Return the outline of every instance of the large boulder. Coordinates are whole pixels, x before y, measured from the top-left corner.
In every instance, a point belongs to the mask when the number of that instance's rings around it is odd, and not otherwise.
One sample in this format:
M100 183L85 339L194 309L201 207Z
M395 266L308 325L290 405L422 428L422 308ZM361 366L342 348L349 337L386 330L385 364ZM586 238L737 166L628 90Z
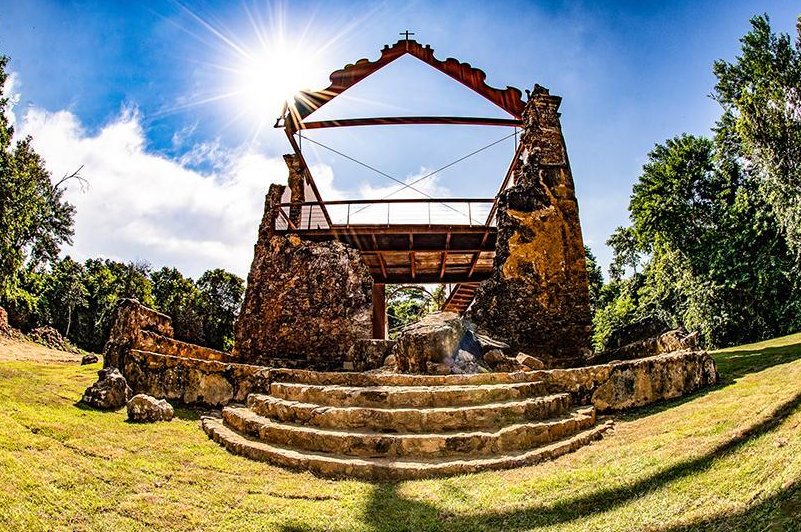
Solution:
M242 363L271 365L282 359L306 361L307 367L321 367L333 361L343 362L355 340L372 337L372 278L358 251L339 242L313 242L302 239L293 234L288 236L272 236L263 228L256 246L243 304L235 326L235 341L234 354Z
M119 408L125 405L130 399L133 393L126 380L117 368L104 368L98 372L99 379L91 387L87 388L82 397L82 402L99 409L111 410Z
M96 363L100 360L99 359L97 355L93 353L88 353L84 355L83 356L81 360L81 365L87 365Z
M173 418L174 412L173 407L164 399L158 400L151 396L144 394L137 394L127 402L127 412L129 421L136 422L146 422L169 421Z
M481 349L468 323L455 312L436 312L428 315L417 322L402 329L392 351L398 370L404 373L436 374L455 373L476 373L488 370L483 362Z

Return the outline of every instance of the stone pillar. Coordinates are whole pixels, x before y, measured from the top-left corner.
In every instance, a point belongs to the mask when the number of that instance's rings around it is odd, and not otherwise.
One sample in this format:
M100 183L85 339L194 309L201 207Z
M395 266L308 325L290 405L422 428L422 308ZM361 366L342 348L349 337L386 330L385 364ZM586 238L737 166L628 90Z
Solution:
M372 331L372 278L358 251L337 241L321 242L305 241L295 234L274 235L275 197L280 201L284 187L274 184L270 188L249 274L242 308L235 324L235 342L233 353L241 363L317 369L339 369L349 349L357 339L370 339Z
M299 158L296 154L287 154L283 156L289 170L288 181L288 186L290 190L290 202L289 219L296 227L300 226L302 218L302 206L305 201L305 181Z
M259 241L268 240L274 235L275 229L276 221L280 216L279 211L282 197L286 187L282 185L275 184L271 184L265 198L265 203L263 216L259 227L258 238Z
M387 324L386 301L386 284L374 283L372 290L372 338L384 340L388 337Z
M523 114L524 128L521 139L525 152L515 175L515 184L499 196L497 220L498 234L493 275L478 288L469 316L479 329L519 350L539 358L552 367L565 367L581 365L590 352L591 319L583 242L572 176L558 114L561 98L549 95L548 90L536 85Z

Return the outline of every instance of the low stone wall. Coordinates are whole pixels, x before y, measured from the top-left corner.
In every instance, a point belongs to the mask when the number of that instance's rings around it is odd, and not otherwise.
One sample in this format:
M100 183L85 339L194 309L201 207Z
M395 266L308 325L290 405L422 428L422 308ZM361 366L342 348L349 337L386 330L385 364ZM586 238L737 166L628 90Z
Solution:
M181 341L151 332L142 330L135 342L135 348L142 351L148 351L161 354L179 357L224 362L234 362L237 360L231 354L205 347Z
M144 393L155 397L182 401L186 404L196 404L219 407L232 401L243 402L250 393L267 391L269 384L268 370L260 366L231 363L182 357L137 350L131 350L126 358L123 373L134 393Z
M147 307L132 299L122 299L118 304L109 339L104 348L104 367L114 367L124 370L131 350L145 351L178 357L231 363L236 361L235 357L228 353L174 339L170 317Z
M577 404L592 404L601 412L614 412L680 397L717 383L718 376L714 359L704 351L683 351L638 359L579 368L547 370L533 372L547 383L552 392L570 392Z
M704 351L687 351L628 361L571 369L542 370L529 373L535 378L545 381L551 393L569 392L575 404L582 405L592 404L601 412L615 412L684 396L716 383L718 378L714 360ZM259 366L189 358L133 350L129 353L123 372L135 393L145 393L159 398L176 399L188 404L200 404L210 406L222 406L232 401L243 402L249 393L266 392L273 377L286 379L294 370L268 368ZM321 378L327 375L336 375L335 382L344 382L351 385L366 385L374 374L364 373L321 374ZM461 384L460 380L475 377L468 375L422 376L440 384ZM417 376L398 374L399 384L409 384L404 381ZM515 374L496 374L500 377ZM335 383L324 379L320 382ZM502 378L497 382L508 382Z

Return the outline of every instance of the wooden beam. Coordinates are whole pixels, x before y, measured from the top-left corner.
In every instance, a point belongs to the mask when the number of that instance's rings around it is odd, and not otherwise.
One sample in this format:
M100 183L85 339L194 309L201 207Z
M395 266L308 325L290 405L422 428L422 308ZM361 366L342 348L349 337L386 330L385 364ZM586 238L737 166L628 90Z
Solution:
M524 151L523 144L519 142L517 149L509 166L496 196L495 201L489 212L485 225L489 226L497 210L497 198L506 188L511 178Z
M302 230L303 236L327 236L336 235L403 234L407 235L412 232L419 236L425 234L440 234L445 235L449 233L458 234L470 234L483 235L486 231L491 235L497 232L496 228L478 225L442 225L412 224L395 225L377 224L366 224L362 225L334 225L329 229L320 229Z
M370 269L375 282L383 282L387 284L437 283L462 283L466 282L466 271L460 272L446 272L444 278L440 278L439 272L431 272L417 271L415 279L412 280L408 269L403 272L395 272L389 271L386 279L382 279L380 270L376 269ZM471 281L483 281L490 277L492 270L477 270L474 275Z
M383 277L386 280L388 276L387 275L386 263L381 252L378 252L379 262L379 263Z
M386 293L385 284L379 283L374 283L372 289L372 337L375 339L386 339L387 335Z
M305 176L318 202L328 225L331 226L332 222L330 217L326 209L319 191L315 183L308 166L289 126L285 127L285 132L292 148L296 155L297 155ZM309 215L311 219L311 210Z
M329 78L332 84L319 91L302 91L295 96L292 103L285 109L283 116L287 127L299 128L299 122L349 88L405 54L409 54L466 86L516 118L521 118L525 106L521 90L509 86L502 90L486 85L486 72L452 58L442 61L437 59L432 48L428 45L424 46L413 40L406 39L399 41L392 46L386 45L381 52L381 57L374 61L360 60L346 66L342 69L332 72Z
M410 256L411 272L412 280L414 280L416 276L415 253L414 250L410 252Z
M360 118L314 121L302 123L298 126L300 130L306 130L343 127L386 125L470 125L516 127L522 126L522 121L517 119L474 117L419 116L404 116L402 117L386 117Z
M370 255L400 253L411 251L406 249L383 249L381 250L360 250L361 254ZM458 248L456 249L450 249L448 254L472 254L491 251L490 250L475 248L470 248L464 249ZM418 252L431 253L441 252L442 250L438 248L428 249L418 247L412 251Z
M444 277L446 266L448 252L450 244L451 237L451 233L449 232L446 237L445 250L442 254L440 277L441 280Z
M473 257L468 275L468 279L471 277L480 257L481 252L476 252ZM488 233L485 233L480 245L480 249L483 249L486 243L488 237Z

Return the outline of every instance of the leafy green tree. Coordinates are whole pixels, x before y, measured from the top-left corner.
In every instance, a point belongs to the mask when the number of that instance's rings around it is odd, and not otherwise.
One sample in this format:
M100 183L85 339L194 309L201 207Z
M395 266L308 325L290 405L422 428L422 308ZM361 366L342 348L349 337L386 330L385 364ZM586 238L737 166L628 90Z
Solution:
M419 320L429 313L440 308L446 299L444 285L438 285L434 292L430 292L422 285L387 285L386 297L387 303L386 307L390 336L395 336L404 327Z
M742 146L742 155L751 174L758 178L760 194L772 208L789 245L797 255L801 255L801 202L798 197L801 186L801 17L799 17L795 42L786 34L775 34L771 29L769 17L765 15L751 18L752 30L741 39L743 53L732 63L721 60L714 63L714 72L717 78L713 96L724 108L724 119L738 135Z
M169 315L172 319L173 327L176 338L193 343L204 344L205 340L200 306L201 300L201 295L191 278L185 278L176 268L164 267L150 275L153 286L153 296L155 308Z
M228 351L233 347L233 328L244 296L244 281L237 276L222 269L213 269L205 272L197 281L197 288L199 292L199 298L200 312L205 340L205 345L217 349Z
M72 179L80 179L77 172L53 184L43 160L32 148L32 139L28 137L14 144L13 140L14 130L7 117L9 100L3 91L7 76L6 69L8 57L0 55L0 300L7 303L15 299L20 273L27 261L33 268L56 261L61 245L71 243L75 210L73 206L64 200L64 185Z
M613 249L613 257L609 269L610 280L618 281L623 278L628 266L636 274L641 261L641 253L639 246L637 234L632 227L620 227L616 229L605 243Z
M759 199L758 183L741 170L736 156L737 142L727 130L728 122L721 121L714 141L685 135L670 139L652 151L631 197L630 210L633 226L616 231L610 243L615 245L616 261L624 264L632 254L630 249L647 251L650 257L641 275L635 272L636 283L622 279L623 267L612 278L617 293L595 315L595 347L602 348L610 329L649 315L655 315L670 323L701 332L703 340L712 346L759 339L793 331L800 326L798 264L777 229L773 211Z
M589 288L591 310L593 313L599 308L600 296L604 283L603 274L596 258L589 246L584 245L585 255L585 260L587 272Z

